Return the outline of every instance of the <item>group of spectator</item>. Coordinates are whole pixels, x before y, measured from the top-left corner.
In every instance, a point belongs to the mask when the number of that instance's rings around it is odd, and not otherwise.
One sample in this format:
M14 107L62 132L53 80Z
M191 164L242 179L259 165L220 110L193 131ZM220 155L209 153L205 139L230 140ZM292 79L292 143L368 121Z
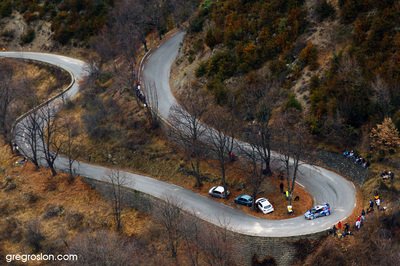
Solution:
M379 210L383 210L387 209L385 207L381 207L381 200L380 196L378 192L375 192L374 198L369 200L369 206L367 210L367 213L374 211L374 207L376 204L376 208L379 212Z
M354 229L357 231L360 230L366 220L366 213L370 213L370 212L374 211L374 206L376 205L377 210L385 210L385 207L381 208L381 200L380 196L378 192L375 192L374 198L369 200L369 206L367 210L367 212L363 209L362 208L361 214L357 217L354 225ZM343 225L341 221L339 221L338 224L333 226L329 231L329 233L333 234L333 236L337 236L340 238L344 237L348 235L353 235L353 234L350 230L350 226L347 222Z
M144 104L145 108L147 104L146 103L146 98L143 92L142 92L140 83L138 83L135 87L135 91L136 97Z
M350 226L347 222L343 225L341 221L339 221L337 225L333 225L332 229L329 231L334 235L332 236L337 236L340 238L344 237L348 235L352 235L352 233L350 230Z
M358 216L355 222L355 229L358 230L360 229L363 224L365 220L365 216L366 214L364 208L361 213L362 214Z
M370 162L365 159L357 154L357 153L352 150L350 151L345 150L343 153L343 156L352 160L357 164L362 166L364 168L368 168L370 166Z
M383 180L388 180L389 178L392 183L394 179L394 175L395 176L393 172L389 170L390 171L384 170L380 175Z

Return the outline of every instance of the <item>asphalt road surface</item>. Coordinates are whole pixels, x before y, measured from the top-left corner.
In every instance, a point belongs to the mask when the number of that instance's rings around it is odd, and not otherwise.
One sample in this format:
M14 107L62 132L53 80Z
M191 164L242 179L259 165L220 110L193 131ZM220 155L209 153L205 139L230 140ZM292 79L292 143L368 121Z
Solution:
M298 184L305 187L312 195L315 203L329 202L332 208L332 215L311 221L305 220L303 216L282 220L268 220L250 216L238 210L178 186L160 181L149 177L121 171L121 174L125 175L127 181L125 186L148 194L161 199L172 196L182 203L182 209L194 213L200 218L218 226L227 226L229 230L248 235L271 237L286 237L304 235L325 231L340 220L344 219L351 214L355 205L355 199L356 191L354 185L338 174L323 168L303 164L300 168L301 172L298 178ZM185 33L179 33L160 46L157 50L153 51L144 64L143 77L145 84L154 82L157 89L160 116L167 119L170 107L177 102L171 92L169 84L170 68L177 55L179 46L183 39ZM13 52L0 52L0 57L25 58L44 62L58 66L70 72L76 81L64 98L73 98L78 91L79 80L86 75L87 65L82 61L54 54ZM74 165L77 174L98 180L108 182L107 175L111 172L108 168L77 161ZM57 169L67 170L68 161L61 156L56 160ZM23 149L27 149L23 137L17 137L16 142ZM24 123L23 119L18 123Z

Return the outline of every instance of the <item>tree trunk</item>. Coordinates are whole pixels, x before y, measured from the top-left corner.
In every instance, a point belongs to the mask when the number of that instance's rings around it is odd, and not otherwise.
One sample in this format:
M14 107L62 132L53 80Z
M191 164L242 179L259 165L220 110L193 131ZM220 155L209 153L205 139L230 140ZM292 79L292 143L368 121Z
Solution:
M224 197L227 198L227 189L225 177L225 163L223 159L221 162L221 170L222 178L221 182L222 180L222 185L224 188Z
M196 179L196 182L195 187L198 188L202 187L202 180L200 170L200 162L197 158L195 163L191 162L192 170Z
M50 166L49 167L50 169L53 177L57 175L57 171L55 169L53 164Z

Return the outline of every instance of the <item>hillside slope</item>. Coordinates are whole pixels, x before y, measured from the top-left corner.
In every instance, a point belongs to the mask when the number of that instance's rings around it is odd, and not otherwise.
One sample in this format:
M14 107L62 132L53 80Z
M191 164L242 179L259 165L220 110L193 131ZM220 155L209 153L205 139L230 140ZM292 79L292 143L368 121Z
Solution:
M261 92L271 98L270 91L274 91L274 109L278 114L290 105L302 110L310 131L318 140L339 147L360 145L359 148L367 148L369 130L387 116L391 117L396 125L400 128L399 62L400 34L398 30L400 5L397 1L362 1L352 0L330 1L321 0L297 1L226 1L204 1L197 15L191 20L188 36L185 41L174 75L176 80L173 84L178 91L194 81L199 82L218 104L232 109L230 102L234 99L240 118L244 121L253 121L254 111L259 101L257 97L249 104L250 95ZM248 105L255 107L249 109Z

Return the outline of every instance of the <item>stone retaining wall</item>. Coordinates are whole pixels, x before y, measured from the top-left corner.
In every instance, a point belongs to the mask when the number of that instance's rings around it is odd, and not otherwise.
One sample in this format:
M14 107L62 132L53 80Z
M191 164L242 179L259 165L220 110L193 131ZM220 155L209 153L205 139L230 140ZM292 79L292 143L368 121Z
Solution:
M233 258L237 265L251 265L252 259L255 254L260 261L271 256L276 261L277 265L290 265L294 263L296 258L299 256L299 252L304 254L307 250L311 250L327 232L322 232L316 234L298 237L261 237L245 235L237 233L231 231L227 231L227 236L232 244L233 254ZM163 203L159 200L147 194L127 188L122 188L125 205L146 213L152 214L152 206L155 204L159 205ZM84 177L84 181L106 198L112 201L112 185L108 183ZM223 229L204 221L200 221L200 230L210 230L210 227L222 231ZM185 215L190 216L187 212Z

